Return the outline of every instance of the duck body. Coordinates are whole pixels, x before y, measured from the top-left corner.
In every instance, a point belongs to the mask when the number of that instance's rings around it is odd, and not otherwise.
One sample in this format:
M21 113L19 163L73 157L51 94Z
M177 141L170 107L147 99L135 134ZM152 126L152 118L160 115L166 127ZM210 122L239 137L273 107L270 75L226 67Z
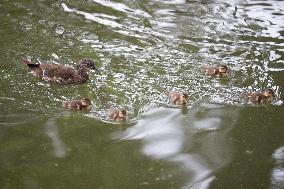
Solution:
M108 111L108 115L111 120L118 122L122 122L127 120L128 119L127 115L127 111L124 109L111 109Z
M94 64L91 60L82 59L76 67L76 68L68 66L58 64L50 63L42 63L44 64L37 63L33 63L25 58L22 58L21 61L23 63L31 70L32 74L40 78L41 80L55 83L60 84L73 84L71 83L77 84L82 83L88 80L89 78L87 72L89 68L97 70L97 69Z
M90 105L91 105L91 103L90 99L86 98L84 98L80 100L74 100L63 102L63 107L64 107L70 110L88 110Z
M188 104L188 94L181 92L170 92L168 95L172 104L179 105L184 105Z
M204 66L202 69L202 71L205 75L210 76L215 76L219 77L226 76L228 75L227 71L228 73L228 67L224 65L220 65L222 66Z
M274 94L273 90L272 89L268 89L263 92L247 93L240 95L247 100L248 100L253 103L260 103L264 102L262 103L272 102Z

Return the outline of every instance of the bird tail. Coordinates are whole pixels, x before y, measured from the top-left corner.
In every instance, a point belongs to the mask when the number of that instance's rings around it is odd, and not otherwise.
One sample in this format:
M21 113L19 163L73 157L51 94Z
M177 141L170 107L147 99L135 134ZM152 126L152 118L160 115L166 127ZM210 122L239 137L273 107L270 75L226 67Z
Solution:
M22 63L28 65L33 63L26 58L22 57L21 56L21 61Z
M30 68L34 67L38 67L40 64L33 63L29 60L27 58L21 57L21 62L26 65Z

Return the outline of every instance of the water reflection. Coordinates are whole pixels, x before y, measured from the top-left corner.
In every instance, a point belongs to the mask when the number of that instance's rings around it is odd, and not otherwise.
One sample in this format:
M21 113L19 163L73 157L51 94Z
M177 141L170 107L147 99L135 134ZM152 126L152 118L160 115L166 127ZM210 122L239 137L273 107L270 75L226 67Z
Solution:
M56 123L56 118L54 117L50 117L44 125L45 132L49 138L50 138L53 149L54 156L60 158L62 158L66 156L66 149L64 144L60 138L60 137L58 133L58 128L57 130L58 125Z
M284 15L282 14L284 10L283 4L284 3L280 1L276 1L270 0L272 1L248 1L247 3L243 3L242 2L241 7L243 7L242 13L243 11L243 17L247 17L247 23L249 27L255 27L253 26L260 27L261 29L261 35L264 37L268 37L284 39L282 35L281 37L281 32L283 32L283 24Z
M152 16L148 14L148 13L138 9L133 9L122 3L114 2L110 1L98 0L92 0L95 2L106 7L112 8L112 9L126 13L129 15L133 14L136 15L147 17L151 17Z
M185 188L208 188L210 183L215 178L211 173L226 165L231 159L232 154L230 141L228 141L228 133L235 125L234 120L238 119L238 110L234 109L224 110L222 106L204 104L198 108L190 108L187 114L182 114L180 109L176 108L167 108L163 107L152 109L142 115L141 118L136 125L119 134L114 135L122 140L141 140L143 144L141 151L143 154L153 159L157 159L166 161L170 163L174 163L182 170L187 177Z
M272 171L271 176L271 188L273 189L282 188L284 185L284 147L279 147L281 148L276 149L273 155L273 160L274 158L275 165Z
M106 25L112 27L121 27L123 26L114 21L113 20L118 18L111 16L110 16L102 14L93 13L89 13L82 11L81 11L74 9L69 8L65 3L63 3L61 4L64 10L64 11L69 12L73 12L84 16L86 19L94 21L100 24ZM112 20L110 20L111 18ZM101 17L103 18L100 18Z

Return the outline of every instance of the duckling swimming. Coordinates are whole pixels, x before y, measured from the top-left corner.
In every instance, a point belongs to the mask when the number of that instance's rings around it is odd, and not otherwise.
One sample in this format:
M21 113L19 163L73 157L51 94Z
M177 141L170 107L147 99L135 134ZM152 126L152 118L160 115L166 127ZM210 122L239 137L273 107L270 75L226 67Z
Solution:
M266 90L262 92L248 93L242 94L241 96L247 100L248 100L254 103L263 102L272 102L273 98L275 95L274 91L272 90L274 89L266 89Z
M92 104L90 100L91 99L85 98L80 99L82 100L74 100L63 102L63 107L68 108L70 110L88 110L90 105Z
M114 121L119 122L126 121L128 119L127 115L127 111L124 109L110 109L108 112L108 114L109 118L113 120Z
M204 75L211 76L215 76L220 77L229 75L228 74L228 67L225 65L221 65L219 66L206 66L202 68L202 71L206 74Z
M89 77L87 73L88 69L93 69L98 71L93 61L91 60L84 59L80 60L78 64L75 68L73 67L58 64L48 63L33 63L27 59L25 58L21 58L21 62L26 65L27 65L33 74L34 75L38 77L42 80L59 84L77 84L85 82L89 79Z
M188 104L188 95L187 93L179 92L170 92L168 95L170 98L171 103L177 105L184 105Z

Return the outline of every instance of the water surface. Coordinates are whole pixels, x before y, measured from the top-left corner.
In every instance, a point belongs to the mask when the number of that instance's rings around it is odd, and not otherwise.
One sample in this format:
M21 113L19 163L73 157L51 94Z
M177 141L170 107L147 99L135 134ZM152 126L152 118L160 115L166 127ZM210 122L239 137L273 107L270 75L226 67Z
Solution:
M4 1L0 3L0 67L1 72L0 89L0 183L3 188L258 188L284 188L283 153L283 104L282 106L284 59L284 3L280 1L246 1L240 0L222 1L187 1L183 0L113 1L96 0L82 1ZM90 72L90 81L80 85L60 86L43 82L32 76L19 60L24 56L36 62L38 58L55 63L73 65L83 57L94 59L102 73ZM262 105L255 105L244 102L240 97L241 93L263 90L267 88L275 89L276 97L272 104ZM65 100L84 97L91 98L93 104L91 112L70 112L63 109L60 104ZM230 69L229 78L208 78L201 74L200 68L205 65L216 65L225 63ZM190 97L190 105L186 108L169 106L167 91L186 91ZM108 107L122 107L129 110L130 121L123 124L112 123L106 116Z

